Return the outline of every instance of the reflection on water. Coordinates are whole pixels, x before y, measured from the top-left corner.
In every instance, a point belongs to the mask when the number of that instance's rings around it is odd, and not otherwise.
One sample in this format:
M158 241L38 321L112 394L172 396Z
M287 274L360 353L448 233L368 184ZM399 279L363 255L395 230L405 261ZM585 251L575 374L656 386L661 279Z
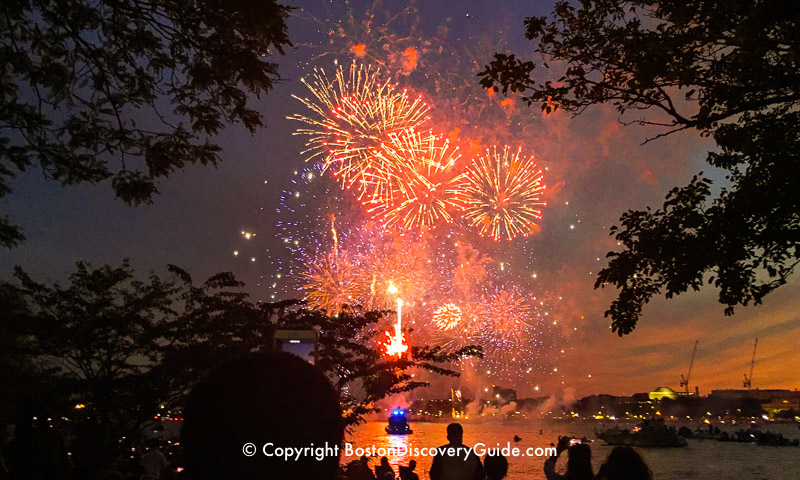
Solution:
M653 471L655 480L682 480L687 478L733 480L745 478L749 480L773 480L796 479L800 470L800 447L768 447L712 441L690 440L689 447L669 449L639 449L640 453ZM528 448L547 447L561 435L594 437L593 428L602 428L601 424L589 422L491 422L475 423L467 421L461 423L464 427L464 443L470 447L482 442L486 447L505 446L518 447L523 451ZM385 434L386 422L367 422L348 437L355 447L390 449L388 457L396 473L399 465L407 465L412 458L418 462L417 473L426 480L432 457L410 455L414 448L426 449L446 444L446 423L426 423L416 422L412 424L413 434L406 436ZM544 457L511 457L509 461L509 480L543 479ZM593 461L596 471L612 448L600 441L592 443ZM787 438L798 438L800 431L792 425L771 425L763 429L781 433ZM559 470L564 471L566 458L564 454L559 462ZM342 457L343 464L358 456ZM513 442L514 434L522 438L519 442ZM380 458L374 458L370 464L376 464Z
M388 446L392 447L392 452L400 452L396 454L393 454L390 463L394 465L407 465L408 463L413 457L407 455L409 444L409 436L405 435L387 435L388 439ZM396 467L394 471L397 471Z

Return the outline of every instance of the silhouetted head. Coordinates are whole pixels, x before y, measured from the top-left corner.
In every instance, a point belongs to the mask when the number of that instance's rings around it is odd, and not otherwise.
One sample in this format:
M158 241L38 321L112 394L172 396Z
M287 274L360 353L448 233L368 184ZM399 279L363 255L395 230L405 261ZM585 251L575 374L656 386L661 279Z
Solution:
M566 480L590 480L594 479L591 462L591 450L589 446L585 444L577 444L569 448L569 456L567 464L567 472L565 476Z
M458 423L452 423L447 426L447 437L448 441L452 444L461 444L463 437L463 427Z
M388 458L385 456L381 458L380 462L381 466L388 467L386 466L390 466L389 463Z
M332 448L341 445L343 437L343 425L338 396L327 378L308 363L296 356L286 353L252 354L221 366L195 387L187 400L181 434L185 455L185 475L190 480L210 479L257 480L335 479L339 458L329 456L320 461L308 456L286 460L281 457L264 455L264 445L269 443L267 454L277 448L294 447L324 447L326 443ZM252 449L243 448L248 443L254 444Z
M495 451L486 455L484 459L484 469L487 480L500 480L506 476L508 468L508 461L503 455Z
M367 456L361 456L360 459L360 463L365 466L368 466L369 462L369 460Z
M648 480L652 479L652 473L640 455L632 448L628 446L616 446L610 453L605 463L601 468L603 475L602 479L615 480Z
M413 460L413 459L409 462L408 469L409 467L409 471L414 471L415 467L416 469L417 464L416 460Z

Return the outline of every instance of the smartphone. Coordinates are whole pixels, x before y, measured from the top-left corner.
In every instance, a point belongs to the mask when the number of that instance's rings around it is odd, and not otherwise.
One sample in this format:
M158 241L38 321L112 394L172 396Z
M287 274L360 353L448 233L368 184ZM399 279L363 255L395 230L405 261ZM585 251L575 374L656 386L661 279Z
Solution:
M583 441L579 438L571 438L569 444L570 447L574 445L581 444L582 442Z
M292 353L313 364L315 363L317 351L317 344L318 336L316 331L312 329L300 330L286 330L282 329L276 331L274 335L275 341L275 350Z

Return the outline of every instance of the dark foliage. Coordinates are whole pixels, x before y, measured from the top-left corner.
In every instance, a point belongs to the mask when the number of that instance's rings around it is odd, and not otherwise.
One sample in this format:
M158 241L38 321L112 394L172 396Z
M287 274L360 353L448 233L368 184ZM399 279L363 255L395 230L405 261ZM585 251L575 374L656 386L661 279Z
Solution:
M252 98L268 91L279 77L271 55L289 45L285 21L290 9L274 0L125 0L119 1L56 0L52 1L10 0L0 6L0 146L0 197L11 192L9 183L16 173L36 166L47 178L66 184L110 180L117 197L131 205L150 202L157 191L156 181L190 164L216 164L220 159L220 147L211 140L226 124L241 123L252 132L262 124L262 115L250 106ZM24 239L19 229L4 217L0 219L0 245L14 247Z
M340 396L346 427L362 423L366 414L379 411L374 404L383 398L429 385L426 381L417 381L412 372L427 371L444 376L458 376L457 372L441 365L456 362L463 357L481 355L481 347L467 347L454 351L445 351L438 347L412 346L409 353L400 358L386 358L378 344L379 325L385 324L387 311L363 312L356 308L346 308L336 317L330 317L320 311L303 308L302 302L292 300L268 304L250 304L245 293L213 290L241 286L231 274L218 274L201 287L191 287L191 279L185 272L180 271L187 287L181 297L186 311L179 322L169 323L165 335L171 343L165 347L165 360L159 368L165 370L164 377L175 379L169 389L179 399L192 383L219 362L236 358L248 352L269 350L275 329L315 329L318 333L318 351L315 365L330 378Z
M8 316L2 326L3 332L13 332L18 341L9 350L8 355L25 359L41 373L38 395L35 401L48 416L70 411L76 403L85 404L109 432L120 437L142 427L157 409L160 398L159 387L148 374L151 364L160 360L162 348L159 327L163 319L176 316L177 312L172 309L173 297L177 292L175 285L152 275L145 281L135 280L130 266L125 262L119 267L106 266L96 269L79 262L66 287L57 284L49 286L35 282L18 266L15 273L20 287L4 286L17 289L17 300L25 305L25 316Z
M672 189L661 209L625 212L611 232L624 248L621 252L609 252L609 265L599 272L595 287L616 286L620 293L605 314L611 317L613 330L620 335L632 332L645 305L654 295L665 294L667 298L710 283L719 289L719 298L729 316L736 305L761 304L763 297L785 283L798 264L800 240L800 195L796 194L800 173L800 56L800 12L777 0L638 1L581 1L579 5L558 2L551 18L537 17L525 19L527 39L538 41L537 51L542 57L541 69L563 69L558 81L535 82L536 64L501 53L480 74L483 87L510 92L521 92L526 102L540 104L546 113L559 108L577 114L593 104L612 104L628 123L662 126L661 136L689 128L714 139L719 149L708 154L708 163L728 171L727 182L718 195L712 195L711 181L701 174L685 186Z
M457 376L457 372L442 366L469 355L480 355L480 347L467 347L453 353L418 345L400 359L386 359L376 340L377 329L386 312L363 312L349 309L334 319L318 311L304 309L300 301L259 304L250 303L241 283L230 273L219 273L196 287L186 271L170 265L171 277L163 279L152 273L145 281L137 280L127 261L120 266L95 268L81 262L65 286L40 284L29 277L21 268L16 269L17 284L0 283L0 335L4 365L0 376L26 388L1 396L3 419L10 422L14 414L29 419L31 414L55 418L68 417L103 438L97 443L112 447L103 460L94 462L99 469L116 456L113 448L121 437L137 438L163 404L168 408L179 408L190 389L216 366L253 352L273 350L275 329L315 329L320 333L316 365L332 382L340 396L346 426L361 423L365 414L375 411L375 403L385 397L429 385L412 377L412 372L427 371L442 375ZM75 410L75 404L85 405L85 409Z

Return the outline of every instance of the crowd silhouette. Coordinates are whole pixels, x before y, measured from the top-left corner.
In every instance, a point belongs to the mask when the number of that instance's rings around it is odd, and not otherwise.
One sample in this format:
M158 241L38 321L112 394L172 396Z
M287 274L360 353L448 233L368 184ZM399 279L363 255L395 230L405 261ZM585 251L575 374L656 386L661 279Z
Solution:
M384 455L372 469L369 457L365 456L341 468L338 455L320 459L305 455L291 461L259 454L248 456L242 454L241 446L248 442L259 445L269 442L282 446L341 445L344 434L338 398L328 379L299 357L284 353L271 354L255 354L221 367L196 387L189 397L182 432L185 469L179 477L186 480L238 479L298 480L419 480L415 459L395 470ZM564 436L558 439L555 455L544 461L544 476L548 480L652 480L652 474L640 455L630 447L614 447L595 475L593 470L591 446L580 441L571 445L572 438ZM493 449L482 459L463 442L464 429L458 422L446 426L447 443L439 447L428 472L429 480L501 480L508 475L509 460ZM558 457L567 451L566 471L557 473Z

